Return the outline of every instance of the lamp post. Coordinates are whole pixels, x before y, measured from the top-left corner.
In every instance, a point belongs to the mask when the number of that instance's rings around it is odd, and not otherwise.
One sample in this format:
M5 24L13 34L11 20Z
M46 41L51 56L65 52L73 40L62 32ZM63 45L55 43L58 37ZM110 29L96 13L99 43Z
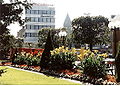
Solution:
M58 36L62 38L62 43L64 47L65 45L65 38L67 34L66 31L60 31L58 35L60 35Z

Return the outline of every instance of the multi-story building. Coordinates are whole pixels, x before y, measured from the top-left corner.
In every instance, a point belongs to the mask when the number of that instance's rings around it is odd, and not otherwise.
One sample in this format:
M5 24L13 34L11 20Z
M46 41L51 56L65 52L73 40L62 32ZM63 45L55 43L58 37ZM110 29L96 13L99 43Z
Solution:
M39 4L33 3L32 8L28 10L26 10L25 15L25 16L28 20L28 22L26 24L24 38L24 42L33 43L37 43L38 41L38 33L41 28L55 28L55 7L53 5L47 4Z

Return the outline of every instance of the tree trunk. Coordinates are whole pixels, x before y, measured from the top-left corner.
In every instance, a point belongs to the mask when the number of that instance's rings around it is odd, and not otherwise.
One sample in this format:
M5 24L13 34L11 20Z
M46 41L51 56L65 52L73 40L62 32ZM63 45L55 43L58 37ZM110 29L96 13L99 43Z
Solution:
M115 74L117 82L120 82L120 56L118 55L115 59Z
M91 46L89 46L91 51L92 51L92 44L89 45Z
M115 74L117 82L120 82L120 41L118 44L117 50L118 48L117 53L115 59Z

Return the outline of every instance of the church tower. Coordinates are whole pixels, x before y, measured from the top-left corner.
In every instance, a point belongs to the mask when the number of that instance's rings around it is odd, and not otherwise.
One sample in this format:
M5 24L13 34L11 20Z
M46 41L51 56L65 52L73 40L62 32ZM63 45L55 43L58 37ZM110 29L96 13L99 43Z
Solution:
M71 33L72 31L72 24L70 23L72 23L68 14L67 15L64 22L63 27L66 28L67 33Z

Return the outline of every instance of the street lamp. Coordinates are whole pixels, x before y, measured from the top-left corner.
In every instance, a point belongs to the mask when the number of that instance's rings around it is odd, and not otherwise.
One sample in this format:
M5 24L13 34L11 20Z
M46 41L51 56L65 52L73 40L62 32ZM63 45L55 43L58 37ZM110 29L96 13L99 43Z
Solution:
M65 45L65 38L67 34L67 32L65 31L60 31L58 35L59 35L59 38L60 36L63 40L62 39L63 42L64 47Z

